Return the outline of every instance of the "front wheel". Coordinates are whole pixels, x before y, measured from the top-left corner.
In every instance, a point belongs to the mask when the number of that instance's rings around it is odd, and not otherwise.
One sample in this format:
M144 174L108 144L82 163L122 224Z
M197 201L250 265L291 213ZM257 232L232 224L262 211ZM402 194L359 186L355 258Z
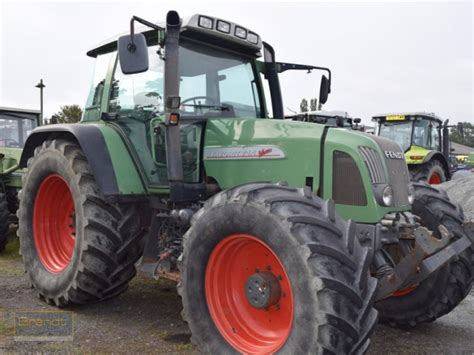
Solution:
M98 193L98 188L86 158L76 143L59 139L44 142L42 146L35 149L35 154L28 162L28 172L23 178L23 187L20 194L19 219L18 233L21 245L21 252L26 270L33 286L46 302L62 306L72 303L87 303L100 301L119 294L127 288L128 281L135 275L135 263L141 255L143 244L143 235L136 206L111 204L104 200Z
M453 258L446 264L418 285L413 285L396 293L391 297L377 302L376 306L379 310L381 321L396 327L407 328L413 327L420 323L431 322L453 310L469 293L473 284L474 270L474 250L472 246L459 255ZM464 216L459 206L452 203L446 194L425 183L414 183L416 196L413 206L413 213L420 217L420 224L432 231L439 238L438 226L443 225L450 233L452 242L464 236L466 232L463 227Z
M369 337L376 323L377 313L372 306L376 282L369 274L370 257L368 249L362 247L356 238L354 225L341 219L335 212L334 206L300 190L272 184L248 184L221 193L212 198L194 217L191 228L184 237L184 251L180 267L182 279L178 289L183 301L183 315L192 332L192 340L203 353L328 353L347 354L365 351L369 344Z

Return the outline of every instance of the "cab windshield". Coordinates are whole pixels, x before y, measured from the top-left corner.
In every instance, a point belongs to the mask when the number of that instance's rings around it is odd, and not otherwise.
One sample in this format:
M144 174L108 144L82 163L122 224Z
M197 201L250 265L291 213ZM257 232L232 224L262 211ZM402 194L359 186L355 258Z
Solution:
M405 152L411 145L411 141L413 122L411 121L404 121L402 122L384 122L380 124L379 131L379 136L385 137L398 143Z
M25 142L28 136L36 125L35 121L31 119L26 119L16 118L12 116L4 114L0 114L0 147L19 148L23 148Z
M237 117L254 118L263 117L255 72L252 63L252 59L243 57L220 50L183 40L180 45L179 60L180 88L181 105L180 110L183 118ZM154 117L164 114L164 62L161 56L157 54L159 46L150 46L149 51L149 70L143 73L132 75L124 75L118 64L114 77L110 102L110 111L118 113L121 118L131 118L145 121Z

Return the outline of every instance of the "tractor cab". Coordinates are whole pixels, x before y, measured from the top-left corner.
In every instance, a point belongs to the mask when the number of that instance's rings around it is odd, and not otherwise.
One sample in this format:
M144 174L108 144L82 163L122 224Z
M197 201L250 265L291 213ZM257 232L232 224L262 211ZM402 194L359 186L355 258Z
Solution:
M33 129L39 125L39 111L13 108L0 107L0 148L23 148L25 141Z
M1 161L0 171L4 173L17 166L26 140L34 128L39 125L40 112L35 110L31 110L15 108L0 107L0 163Z
M403 151L413 179L416 180L425 180L433 184L438 184L451 178L451 171L449 161L450 148L448 126L448 120L444 121L433 113L415 112L412 113L407 113L385 114L375 115L372 120L377 122L377 127L376 134L394 141L399 144Z

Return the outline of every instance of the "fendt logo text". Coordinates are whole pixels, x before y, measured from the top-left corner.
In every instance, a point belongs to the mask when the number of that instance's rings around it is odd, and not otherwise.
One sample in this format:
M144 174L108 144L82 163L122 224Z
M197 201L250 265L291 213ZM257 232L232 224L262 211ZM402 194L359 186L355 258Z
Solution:
M391 159L397 159L404 160L404 154L403 152L385 151L384 152L386 158Z

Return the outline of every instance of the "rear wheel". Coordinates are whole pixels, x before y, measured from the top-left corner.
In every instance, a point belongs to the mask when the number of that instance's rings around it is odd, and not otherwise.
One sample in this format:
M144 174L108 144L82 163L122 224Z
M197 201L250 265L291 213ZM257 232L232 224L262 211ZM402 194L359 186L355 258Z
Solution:
M370 255L368 249L362 247L356 238L354 225L339 218L332 202L325 202L300 190L272 184L248 184L221 193L209 200L193 219L192 226L184 238L184 252L180 266L182 279L178 289L183 301L183 315L193 333L192 340L205 353L306 353L353 353L365 351L369 344L369 337L376 322L377 314L372 305L376 282L369 274Z
M439 160L432 160L426 163L418 165L409 165L410 170L411 180L416 181L425 181L432 185L437 185L443 182L447 181L447 173L444 169L443 166Z
M62 306L71 303L86 303L99 301L119 294L127 288L128 281L135 275L135 263L141 255L143 244L143 232L140 224L136 206L111 204L101 198L93 175L90 171L87 161L79 146L73 142L62 140L51 140L36 148L34 157L28 161L28 171L24 178L20 199L18 232L24 264L32 284L38 292L47 302Z
M403 290L396 292L393 296L376 303L382 321L401 328L414 327L419 323L430 322L452 311L469 293L472 286L474 274L474 251L471 247L441 268L424 281L418 285L413 285ZM450 202L446 194L425 183L414 184L416 196L413 206L413 213L421 218L420 223L432 231L439 237L438 227L443 224L450 233L452 241L464 236L465 232L462 225L464 216L460 207Z
M0 252L1 252L5 249L7 242L9 228L10 216L10 212L8 208L8 204L5 193L0 193Z

